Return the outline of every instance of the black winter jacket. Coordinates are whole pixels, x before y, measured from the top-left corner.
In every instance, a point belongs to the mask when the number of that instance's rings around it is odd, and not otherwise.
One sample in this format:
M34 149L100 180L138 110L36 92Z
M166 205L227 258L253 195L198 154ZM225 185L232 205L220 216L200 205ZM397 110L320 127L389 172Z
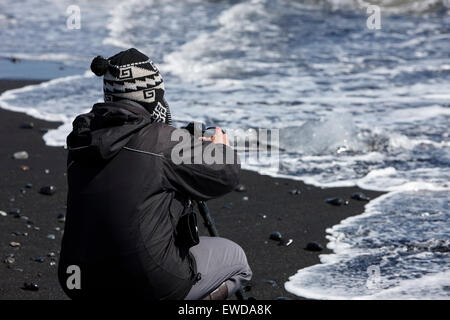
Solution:
M59 282L70 298L108 298L183 299L189 291L195 281L196 271L195 261L187 248L175 245L177 223L187 200L208 200L225 194L232 190L238 182L239 161L234 150L229 147L220 145L221 150L227 155L234 154L235 164L175 164L170 155L179 141L171 141L171 135L175 128L166 124L151 122L149 114L145 109L123 103L96 103L89 113L78 116L73 122L73 130L67 138L68 153L68 191L67 214L58 270ZM73 282L72 271L67 268L73 264L80 268L81 289L68 288L67 282ZM202 142L191 137L193 158L195 145L207 146L211 142Z

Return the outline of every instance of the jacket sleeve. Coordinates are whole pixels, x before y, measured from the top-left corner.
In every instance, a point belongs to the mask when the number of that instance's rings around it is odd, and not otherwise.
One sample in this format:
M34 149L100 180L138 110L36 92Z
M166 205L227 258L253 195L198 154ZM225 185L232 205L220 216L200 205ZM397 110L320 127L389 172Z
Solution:
M236 151L230 147L220 144L215 144L196 139L185 130L177 130L184 132L173 141L174 137L171 137L170 147L164 151L164 157L163 165L164 175L164 184L166 188L171 189L179 193L190 196L194 200L207 200L221 196L231 191L239 182L240 161Z

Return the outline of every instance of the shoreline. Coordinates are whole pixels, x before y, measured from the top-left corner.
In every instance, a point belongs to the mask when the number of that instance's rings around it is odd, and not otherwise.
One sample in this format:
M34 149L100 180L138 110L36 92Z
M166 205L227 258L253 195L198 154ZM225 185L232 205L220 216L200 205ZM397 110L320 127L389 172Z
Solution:
M67 190L65 173L66 150L62 147L47 147L42 138L43 128L55 129L60 123L36 119L22 113L0 109L0 145L0 166L4 169L0 189L0 210L7 213L20 208L19 218L10 214L0 217L0 247L2 263L0 270L0 299L67 299L57 281L56 272L57 257L64 223L58 221L58 216L65 211L65 195ZM347 206L333 206L324 202L325 198L336 197L350 198L353 192L363 192L372 199L384 193L361 189L357 187L321 188L306 184L300 181L284 178L277 178L242 169L241 182L246 188L246 192L233 192L223 197L207 202L221 235L240 244L244 249L254 274L246 296L253 296L259 300L286 297L290 299L302 299L285 291L284 283L300 269L320 263L319 254L333 253L326 246L326 229L335 225L345 218L363 213L366 202L351 200ZM0 80L0 94L5 91L42 81ZM273 231L279 231L285 239L293 239L291 246L280 246L268 237ZM307 243L312 241L320 243L325 249L319 253L303 250ZM56 186L57 191L53 196L39 195L39 188L50 184ZM39 291L27 291L20 289L24 282L37 282L40 286ZM27 151L30 159L18 160L12 158L12 154L18 151ZM8 254L14 254L14 263L8 264L3 262ZM34 122L34 129L23 129L21 124ZM208 235L200 220L199 228L202 235ZM17 248L10 247L10 242L20 242L21 246ZM301 190L299 194L290 194L293 189ZM23 165L28 166L29 170L21 170ZM51 253L56 253L56 257L50 257ZM25 188L30 182L33 187Z

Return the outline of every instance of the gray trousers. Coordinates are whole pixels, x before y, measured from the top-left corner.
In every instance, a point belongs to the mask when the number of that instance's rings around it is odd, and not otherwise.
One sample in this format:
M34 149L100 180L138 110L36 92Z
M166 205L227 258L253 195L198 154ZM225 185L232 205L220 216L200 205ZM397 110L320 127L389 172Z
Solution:
M228 297L231 297L241 286L242 281L246 280L250 280L252 276L252 272L248 264L246 256L242 248L235 243L227 239L219 237L200 237L200 241L198 245L194 246L190 250L196 261L197 267L197 272L201 274L201 279L195 283L185 298L185 300L198 300L203 298L217 288L225 281L228 289Z

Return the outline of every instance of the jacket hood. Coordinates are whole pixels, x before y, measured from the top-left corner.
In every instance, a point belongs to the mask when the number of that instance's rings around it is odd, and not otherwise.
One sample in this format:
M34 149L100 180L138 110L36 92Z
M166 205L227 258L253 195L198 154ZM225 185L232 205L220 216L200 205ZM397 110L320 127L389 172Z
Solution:
M117 102L95 104L90 112L77 116L73 122L73 129L67 138L67 145L69 152L69 156L74 159L90 161L107 160L115 156L129 141L136 132L151 123L150 115L144 108Z

